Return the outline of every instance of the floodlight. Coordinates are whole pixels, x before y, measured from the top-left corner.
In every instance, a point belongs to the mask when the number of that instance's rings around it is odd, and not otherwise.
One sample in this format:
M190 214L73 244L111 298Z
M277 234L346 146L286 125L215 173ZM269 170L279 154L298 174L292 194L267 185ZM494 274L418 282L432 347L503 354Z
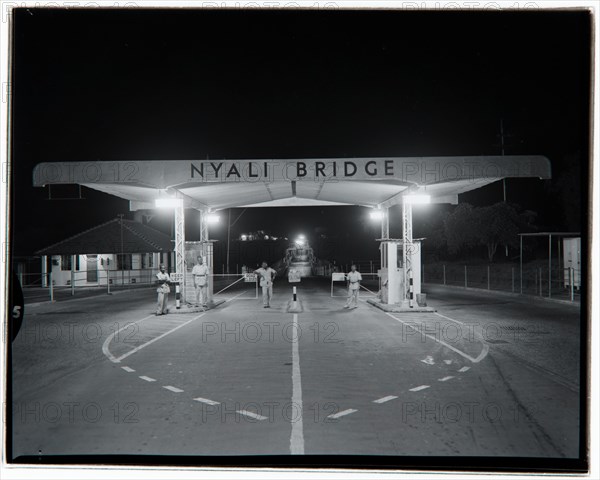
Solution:
M155 206L158 208L174 208L181 207L183 204L183 200L178 198L158 198L156 199L155 200Z
M369 214L371 220L382 220L384 217L384 212L381 210L377 209L373 209Z
M430 195L422 194L409 194L403 196L403 200L405 203L414 205L415 204L427 204L431 203L431 197Z
M219 223L220 219L220 216L216 214L212 213L206 215L205 219L207 223L212 224Z

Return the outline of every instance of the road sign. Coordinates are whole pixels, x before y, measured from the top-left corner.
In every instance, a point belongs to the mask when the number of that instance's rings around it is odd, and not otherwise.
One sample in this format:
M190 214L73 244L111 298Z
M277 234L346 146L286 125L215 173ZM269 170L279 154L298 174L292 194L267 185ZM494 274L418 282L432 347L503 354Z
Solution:
M301 276L300 271L299 271L295 269L290 269L288 273L288 279L289 283L297 283L301 281Z
M244 281L249 283L256 282L257 275L254 273L247 273L245 274L244 275Z
M178 282L179 283L183 283L184 275L181 273L171 273L169 276L171 282L174 283Z

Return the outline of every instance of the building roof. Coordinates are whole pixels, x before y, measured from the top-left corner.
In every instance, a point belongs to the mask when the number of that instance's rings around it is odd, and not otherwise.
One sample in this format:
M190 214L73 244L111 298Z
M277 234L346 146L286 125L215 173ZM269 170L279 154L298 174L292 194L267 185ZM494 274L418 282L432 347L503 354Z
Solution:
M374 157L362 158L215 160L197 161L175 160L163 161L59 162L39 163L33 171L33 184L38 187L54 184L78 184L131 201L130 210L155 209L155 199L169 196L181 198L185 207L203 210L218 210L235 207L344 205L353 205L389 207L402 202L403 196L408 193L429 194L433 203L458 203L458 195L505 178L551 178L551 166L548 158L537 155L517 156L409 157Z
M168 252L173 250L173 243L169 236L157 230L135 221L117 218L87 230L40 250L35 254L42 255L66 255L89 254L134 253Z

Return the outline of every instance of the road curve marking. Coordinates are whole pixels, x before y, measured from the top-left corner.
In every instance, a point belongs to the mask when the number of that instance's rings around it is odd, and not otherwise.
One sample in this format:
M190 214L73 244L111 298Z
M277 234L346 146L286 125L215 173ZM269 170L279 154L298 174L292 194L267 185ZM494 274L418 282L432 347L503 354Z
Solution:
M379 399L373 401L373 403L376 403L381 404L392 400L398 398L398 396L390 395L389 396L383 397Z
M355 409L347 409L337 413L328 415L327 418L336 419L353 413L359 410Z
M466 353L439 339L426 333L421 332L415 327L409 323L406 322L387 312L382 312L399 322L416 331L451 350L474 363L479 363L488 353L490 347L486 344L482 343L483 348L481 352L478 357L474 358ZM457 323L463 323L451 319L442 315L441 316Z
M299 336L298 313L293 313L293 326L295 334L292 340L292 404L299 408L300 414L299 418L292 422L292 426L290 440L290 454L304 454L303 419L302 389L301 378L301 373L299 359Z
M154 315L150 315L148 316L136 321L130 322L120 329L117 330L107 337L103 344L102 349L103 354L111 361L114 363L119 363L120 360L113 356L108 347L113 338L119 333L131 325L139 323L150 318L154 317Z
M133 349L117 358L116 357L116 361L119 362L125 358L137 352L155 342L174 332L192 322L198 319L206 314L204 311L203 313L179 325L168 331Z

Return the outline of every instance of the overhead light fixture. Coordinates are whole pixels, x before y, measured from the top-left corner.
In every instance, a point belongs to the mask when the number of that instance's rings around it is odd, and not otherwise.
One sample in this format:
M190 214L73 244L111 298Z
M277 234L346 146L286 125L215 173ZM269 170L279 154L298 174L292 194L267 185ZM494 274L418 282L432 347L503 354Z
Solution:
M377 209L373 209L370 213L369 211L369 216L371 220L381 220L384 218L384 214L383 210Z
M207 223L212 224L214 224L219 223L220 219L220 216L216 214L212 213L208 214L207 214L205 218Z
M183 206L183 200L178 198L157 198L159 199L155 199L155 207L158 208L175 208Z
M241 240L244 241L246 241L248 237L246 236L248 235L242 234L241 236Z
M403 196L403 200L405 203L413 205L418 204L430 204L431 202L431 196L426 194L409 194Z

